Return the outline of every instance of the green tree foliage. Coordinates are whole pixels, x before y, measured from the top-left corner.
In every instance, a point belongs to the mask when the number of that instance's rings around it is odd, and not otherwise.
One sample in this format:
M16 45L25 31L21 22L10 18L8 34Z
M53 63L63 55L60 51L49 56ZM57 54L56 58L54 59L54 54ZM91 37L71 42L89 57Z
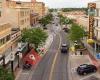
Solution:
M85 11L86 14L88 14L88 8L62 8L63 13L64 12L77 11Z
M5 69L1 66L0 67L0 80L14 80L14 76L13 75L9 70Z
M53 12L55 10L53 9L49 9L49 12Z
M52 14L49 14L39 20L39 23L45 27L47 24L50 24L53 18L52 19Z
M83 39L84 35L85 32L83 28L80 28L82 27L74 23L73 25L72 23L72 26L70 30L70 35L69 36L70 40L74 42L75 41L79 41L79 43L82 37Z
M58 10L56 9L53 8L49 9L49 12L56 12Z
M36 29L26 29L22 31L22 42L28 42L30 44L34 44L35 48L35 50L38 46L39 45L44 42L45 42L46 38L48 37L47 33L43 31L43 30L39 28L34 28Z
M66 25L67 24L72 24L73 22L73 20L68 18L61 15L58 15L60 19L60 24Z

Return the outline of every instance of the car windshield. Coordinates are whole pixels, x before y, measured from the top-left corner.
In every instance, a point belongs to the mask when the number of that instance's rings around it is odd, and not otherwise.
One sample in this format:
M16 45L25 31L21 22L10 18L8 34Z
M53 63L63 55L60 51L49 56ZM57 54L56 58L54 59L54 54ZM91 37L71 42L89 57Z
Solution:
M79 66L82 68L86 68L88 66L85 64Z
M67 44L62 44L62 47L67 47Z

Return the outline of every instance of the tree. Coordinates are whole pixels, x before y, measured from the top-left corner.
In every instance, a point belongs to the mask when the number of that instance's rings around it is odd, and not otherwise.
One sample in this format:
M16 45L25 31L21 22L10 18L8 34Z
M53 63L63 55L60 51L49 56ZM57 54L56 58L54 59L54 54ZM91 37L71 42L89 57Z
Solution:
M14 80L14 74L13 76L12 72L7 69L4 69L1 65L0 68L0 80Z
M44 28L47 24L50 24L53 18L51 17L53 17L52 14L49 14L39 20L39 22L42 26L43 25Z
M28 42L30 44L34 44L35 48L36 50L40 44L44 42L45 42L46 38L48 37L47 33L43 31L43 30L39 28L34 28L36 29L26 29L22 31L22 42Z
M72 24L73 22L73 20L68 18L61 15L57 15L60 17L60 24L66 25L67 24Z
M88 8L62 8L63 13L64 12L77 11L84 11L86 15L88 12Z
M49 25L49 23L48 19L44 17L45 18L41 18L39 21L40 24L45 27L48 23Z
M75 41L80 42L80 41L84 36L85 31L83 30L85 29L81 28L82 27L78 25L74 23L73 25L72 23L72 26L70 30L70 35L69 36L70 40L74 42Z

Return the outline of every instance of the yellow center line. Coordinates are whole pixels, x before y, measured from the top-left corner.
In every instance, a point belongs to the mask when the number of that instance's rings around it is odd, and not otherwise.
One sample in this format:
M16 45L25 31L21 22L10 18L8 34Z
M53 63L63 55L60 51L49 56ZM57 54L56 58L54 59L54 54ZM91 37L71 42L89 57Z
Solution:
M59 48L60 50L61 41L61 37L59 33L60 42L57 52L54 58L53 62L50 73L49 80L52 80L52 78L54 67L57 59Z

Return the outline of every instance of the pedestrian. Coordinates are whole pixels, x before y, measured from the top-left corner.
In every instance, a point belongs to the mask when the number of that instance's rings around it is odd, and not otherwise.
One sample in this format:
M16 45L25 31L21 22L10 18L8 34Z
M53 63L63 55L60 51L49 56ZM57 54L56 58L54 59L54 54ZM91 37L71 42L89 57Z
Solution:
M77 52L75 50L75 55L77 55Z
M84 54L82 52L82 51L80 51L80 55Z

